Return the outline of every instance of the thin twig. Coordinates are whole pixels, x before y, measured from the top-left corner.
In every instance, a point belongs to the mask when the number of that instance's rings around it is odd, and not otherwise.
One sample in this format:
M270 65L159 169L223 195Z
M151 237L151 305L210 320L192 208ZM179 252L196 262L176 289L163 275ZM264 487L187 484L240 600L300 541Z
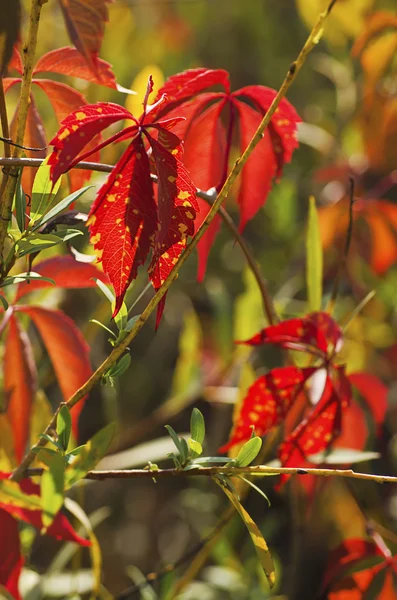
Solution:
M200 227L182 254L164 282L141 314L128 334L110 354L84 384L69 398L66 404L70 410L90 392L93 387L101 381L103 376L121 357L140 331L167 293L171 285L178 276L181 269L192 253L212 222L240 174L244 166L257 145L262 139L265 131L304 63L308 55L318 42L322 34L324 23L336 1L333 0L328 7L319 17L300 53L289 69L283 83L262 120L256 132L242 155L235 163L225 183ZM39 441L29 451L11 476L11 479L18 481L22 478L25 471L35 459L36 449L46 445L45 437L41 437ZM58 413L60 409L59 406L43 433L49 433L56 425ZM0 237L0 250L2 250L1 235Z
M291 476L304 475L311 475L319 477L335 477L364 480L379 483L397 483L397 476L381 475L357 472L351 469L307 468L291 467L271 467L264 465L259 465L243 467L231 467L227 466L219 466L203 467L186 470L174 468L153 470L143 469L115 470L96 470L88 472L85 478L98 481L110 479L154 479L172 477L212 477L222 475L231 477L241 475L250 476L268 476L287 475ZM39 468L27 469L25 475L30 477L42 475L43 469Z

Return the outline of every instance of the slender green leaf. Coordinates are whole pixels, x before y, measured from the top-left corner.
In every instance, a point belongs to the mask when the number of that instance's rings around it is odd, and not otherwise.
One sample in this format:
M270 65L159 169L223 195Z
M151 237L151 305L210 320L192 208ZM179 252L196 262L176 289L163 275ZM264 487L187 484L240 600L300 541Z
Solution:
M269 499L267 495L257 486L251 481L243 476L242 475L238 475L239 478L241 479L251 487L267 501L269 508L271 504Z
M47 210L53 201L60 187L62 178L60 177L54 186L50 177L50 166L47 165L48 157L39 168L35 177L32 190L31 213L31 223L36 223L43 215Z
M4 309L4 310L8 310L9 306L9 305L6 298L1 294L0 295L0 301Z
M67 467L65 473L65 489L69 489L73 485L84 477L88 471L92 470L109 449L115 430L115 424L113 423L102 429L89 440L85 446L71 463Z
M56 233L50 234L32 233L26 238L18 241L18 253L19 257L38 252L47 249L56 245L74 238L74 237L83 235L82 231L74 229L66 229Z
M95 186L87 186L72 193L62 200L42 217L39 222L35 227L41 226L56 216L64 210L68 208L70 205L76 201L84 194L90 189Z
M51 525L55 517L63 505L64 499L65 465L63 454L56 453L48 458L48 463L49 469L44 472L41 478L41 489L42 519L45 530Z
M262 445L262 439L259 437L254 437L247 441L244 445L240 450L235 460L236 466L240 467L244 467L250 465L260 452Z
M180 455L182 456L183 451L182 447L181 438L179 438L175 431L171 426L167 425L165 425L165 429L166 428L176 447Z
M99 279L94 279L95 282L98 287L103 294L108 300L112 305L115 301L115 297L111 291L109 290L108 286Z
M307 259L306 264L306 274L308 301L310 312L321 310L322 292L323 258L318 215L314 197L310 197L306 246Z
M114 365L113 365L105 375L105 377L112 377L112 378L121 376L123 374L127 371L131 363L131 356L130 354L126 354Z
M15 206L16 218L18 226L20 232L23 232L25 229L26 205L26 196L23 190L21 181L23 169L20 169L16 188L15 197Z
M57 429L58 441L64 452L67 450L71 433L72 423L70 412L67 406L63 405L61 408L57 418Z
M199 443L201 445L203 444L205 437L205 423L204 418L201 412L197 408L193 408L191 416L190 425L191 435L192 439Z
M9 276L4 279L0 286L1 287L5 287L9 285L12 285L20 283L24 281L34 280L37 281L39 280L48 282L55 285L55 280L42 276L35 272L31 271L26 273L21 273L15 276Z

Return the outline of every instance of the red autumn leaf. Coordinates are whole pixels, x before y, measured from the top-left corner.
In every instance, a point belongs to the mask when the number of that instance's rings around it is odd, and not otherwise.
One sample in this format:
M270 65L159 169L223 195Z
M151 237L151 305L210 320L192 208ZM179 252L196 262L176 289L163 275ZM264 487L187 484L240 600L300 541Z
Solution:
M89 357L89 347L79 330L71 319L61 311L47 309L35 306L18 306L14 309L25 313L31 318L43 341L54 369L58 383L65 401L66 401L85 383L92 373ZM78 419L84 404L84 399L71 410L74 436L78 437Z
M33 75L44 72L48 72L80 78L92 83L103 85L114 89L118 89L118 87L115 76L111 69L111 65L102 59L97 59L96 73L89 69L86 62L82 56L76 49L69 47L65 47L51 51L40 57L34 68Z
M188 147L191 134L194 139L189 146L193 149L185 157L185 164L195 184L200 187L199 179L204 178L210 187L221 188L226 178L232 142L237 127L239 126L241 150L244 150L276 95L276 91L260 86L250 86L231 93L227 71L196 69L171 77L159 91L156 100L167 95L167 102L153 112L157 118L178 114L186 117L186 123L183 127L183 139ZM243 169L242 182L238 199L241 214L240 229L252 218L265 202L274 177L280 175L284 164L290 160L293 150L297 147L296 128L300 118L288 102L284 99L280 104L267 129L262 140ZM227 135L227 143L221 160L222 176L220 180L218 172L203 151L203 143L198 143L196 121L204 119L202 112L214 102L220 104L218 119L224 112L228 112ZM200 243L204 248L200 257L200 278L205 270L204 260L213 241L206 233ZM222 86L223 92L209 94L208 89L216 85ZM223 127L219 127L217 133L224 137ZM195 179L195 172L200 176Z
M136 277L138 267L143 264L151 249L153 252L149 272L154 288L158 289L172 269L186 245L187 236L193 234L197 207L195 196L196 190L181 160L182 146L179 138L168 130L180 123L180 117L175 116L167 120L153 121L151 112L164 103L163 96L155 105L147 106L147 100L154 85L150 77L143 105L143 112L138 122L133 115L121 107L110 103L88 105L65 119L59 132L52 142L54 150L49 160L53 182L80 160L90 155L92 150L81 154L87 140L110 124L120 120L132 120L135 124L117 133L101 145L97 149L117 140L133 139L98 194L89 214L90 238L117 294L114 317L121 307L125 293L132 279ZM147 152L148 145L151 149L150 158L158 176L157 201L155 201L151 176L151 166ZM160 320L165 299L158 306L157 326ZM145 121L149 113L149 124Z
M50 527L46 530L46 534L58 540L75 542L82 546L91 546L90 541L83 538L76 533L66 516L60 510ZM30 524L41 531L43 527L41 509L33 510L19 507L13 504L8 504L4 502L0 502L0 509L5 511L16 519L21 520ZM30 495L36 495L40 497L40 486L28 479L25 479L18 483L23 493ZM0 472L0 479L9 479L10 473Z
M19 534L17 521L4 510L0 509L0 538L2 541L0 544L0 583L15 600L22 600L18 588L18 584L23 564L23 559L21 554Z
M63 13L69 36L75 46L85 59L88 65L94 73L97 73L99 68L98 61L98 56L104 33L104 29L109 17L107 4L113 0L59 0Z
M377 429L378 434L385 420L385 416L388 408L388 404L387 400L388 394L388 389L380 380L380 379L370 373L358 372L349 375L349 379L352 385L359 391L370 411L372 417Z
M361 451L364 450L368 437L368 428L365 413L356 401L352 400L350 405L345 408L343 415L343 426L340 434L336 440L332 444L333 448L354 449ZM351 381L350 376L349 379Z
M96 288L94 277L108 284L108 277L96 267L89 263L83 263L76 260L70 255L49 258L35 265L34 271L43 277L47 277L53 279L57 288L70 289ZM48 282L31 280L18 284L15 299L15 303L27 294L45 288L53 288L52 284Z
M252 433L252 426L254 426L256 435L263 436L273 427L279 424L283 421L297 397L303 389L306 382L316 369L312 368L302 369L292 366L272 369L269 373L257 379L249 389L246 397L243 402L240 414L234 428L230 441L220 449L220 452L226 452L235 445L249 439Z
M284 467L299 467L310 455L317 454L327 449L339 435L342 429L343 412L350 405L351 395L351 386L341 366L336 370L334 380L328 375L325 384L324 390L320 400L313 409L285 440L279 449L279 458ZM282 477L283 482L289 477Z
M8 399L7 413L11 424L13 434L15 451L17 460L20 461L24 455L29 435L29 428L31 409L37 383L37 378L32 349L27 335L21 328L13 313L9 320L4 352L4 384L5 394Z
M4 91L5 93L9 91L9 89L18 83L20 83L21 79L19 78L5 78L3 79L3 83Z
M312 313L305 317L287 320L275 325L267 327L250 339L239 343L242 343L255 346L269 343L278 345L285 349L300 350L308 352L316 352L327 356L329 351L329 346L331 346L331 351L337 351L342 342L342 333L340 328L336 322L326 312L319 312L317 313Z
M144 263L150 250L157 226L157 218L152 186L149 161L140 136L133 141L112 172L107 181L101 188L91 209L89 221L91 240L100 260L114 287L116 298L115 315L121 307L125 293L132 280L136 277L138 267Z

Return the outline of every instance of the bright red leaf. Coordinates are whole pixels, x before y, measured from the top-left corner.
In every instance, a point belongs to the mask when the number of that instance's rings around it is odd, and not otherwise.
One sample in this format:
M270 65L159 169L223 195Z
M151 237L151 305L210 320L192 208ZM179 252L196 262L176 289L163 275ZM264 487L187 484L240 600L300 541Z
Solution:
M193 225L198 207L195 198L195 190L188 173L182 162L182 146L178 137L168 130L180 122L179 116L156 122L150 114L165 101L162 96L156 105L148 106L146 101L154 85L150 78L139 121L123 107L109 103L100 103L86 106L66 118L59 132L52 142L54 149L49 161L52 168L51 176L54 182L78 161L90 155L92 150L80 154L89 139L112 123L126 119L135 122L102 144L98 148L117 140L133 138L129 145L98 194L89 214L90 238L117 294L114 317L121 307L125 293L130 283L136 276L138 267L143 264L152 249L152 257L149 272L153 285L157 290L169 274L186 245L187 236L193 234ZM151 165L156 171L158 182L156 203L151 178ZM160 320L164 304L164 299L157 311L157 326ZM151 151L152 166L146 151L149 144ZM151 121L146 125L147 114Z
M377 430L377 433L379 433L383 425L388 407L387 396L388 398L388 388L375 376L369 373L359 372L348 375L351 383L360 393L369 409Z
M65 401L66 401L85 383L92 373L89 357L89 347L79 330L71 319L61 311L47 309L35 306L16 306L15 309L26 314L31 318L41 337L48 353L56 375L58 383ZM72 410L73 431L76 438L78 434L78 419L84 404L84 398Z
M50 527L46 530L46 534L59 540L75 542L82 546L90 546L90 542L77 534L64 514L60 510ZM19 507L13 504L8 504L4 502L0 502L0 509L5 511L16 519L21 520L30 524L41 531L43 527L41 510L37 509L33 510ZM40 486L29 479L25 479L18 483L20 487L25 494L32 495L36 495L40 497ZM0 472L0 479L9 479L10 473Z
M107 4L113 0L59 0L63 13L69 36L75 46L85 59L90 68L94 73L98 73L98 56L104 33L104 29L109 17Z
M17 522L9 513L0 508L0 537L1 541L0 546L0 583L15 600L21 600L18 588L19 579L23 564L23 560L20 549L20 544L18 526Z
M276 94L274 90L260 86L250 86L231 93L227 72L223 70L208 70L200 68L191 70L171 77L158 92L157 101L165 93L168 101L156 109L153 114L157 119L177 115L186 117L186 122L181 128L185 133L181 136L190 150L185 156L185 164L192 176L193 181L199 188L204 179L206 189L213 187L220 189L226 179L232 142L236 129L240 137L240 149L244 150L264 115L269 108ZM286 99L282 100L261 141L257 146L243 169L242 178L238 200L241 215L240 230L253 217L265 202L275 176L281 175L283 165L291 159L293 150L297 147L296 133L297 123L301 120L293 108ZM209 143L223 145L225 134L221 119L226 113L226 143L217 169L208 158L207 150ZM198 135L197 122L202 123L210 120L208 110L214 102L218 108L218 127L206 122L207 127L212 129L212 137ZM199 254L199 276L202 277L205 271L205 262L214 237L214 229L204 235L200 243L204 248ZM208 90L214 86L220 86L224 91L209 94ZM208 212L209 208L205 206L205 211L196 224L196 229ZM217 111L213 107L211 119Z
M83 263L76 260L70 255L49 258L35 265L34 271L43 277L47 277L53 279L57 288L70 289L96 288L95 278L108 284L108 279L106 275L96 267L89 263ZM28 293L45 288L54 288L51 283L44 281L29 280L18 284L16 294L15 303Z
M29 339L26 334L21 328L15 316L12 314L9 320L4 352L4 388L6 397L8 401L7 412L11 425L13 433L16 458L19 462L24 455L29 437L29 426L32 403L37 385L37 377L32 348Z

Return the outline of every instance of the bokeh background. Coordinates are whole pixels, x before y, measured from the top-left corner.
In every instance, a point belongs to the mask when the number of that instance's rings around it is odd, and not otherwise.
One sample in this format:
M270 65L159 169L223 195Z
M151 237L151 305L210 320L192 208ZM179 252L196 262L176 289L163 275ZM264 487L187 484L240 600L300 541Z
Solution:
M371 36L367 18L381 10L395 16L394 0L340 0L327 24L325 35L305 64L288 96L304 121L299 131L300 146L264 206L243 232L263 272L280 313L286 317L306 313L305 270L305 228L309 195L315 195L319 208L325 250L324 305L329 296L341 254L346 228L346 203L349 174L355 177L357 198L352 245L335 315L344 321L372 289L377 293L353 320L346 334L344 355L349 371L366 371L377 375L389 388L389 410L380 436L376 438L369 418L366 448L379 451L382 458L362 468L396 475L397 457L396 365L397 213L397 118L397 22ZM273 349L247 354L234 346L234 340L247 337L266 324L258 291L240 248L224 227L213 246L204 283L196 283L196 257L191 258L170 291L162 323L156 334L152 319L131 346L132 367L112 387L102 386L92 391L82 413L80 431L83 442L111 419L118 423L118 434L111 454L101 466L115 468L144 466L149 461L164 465L172 448L163 425L170 424L180 433L188 431L191 408L196 405L206 417L207 431L206 454L214 455L229 435L234 403L252 375L281 364L282 356ZM278 88L306 38L311 24L327 2L320 0L117 0L109 6L110 17L100 56L111 63L119 83L142 94L150 72L159 88L166 77L194 66L228 69L233 90L252 83ZM395 529L397 514L396 488L369 484L321 483L314 499L305 498L294 481L276 495L273 480L260 482L272 505L253 492L245 502L271 548L278 569L277 591L270 592L243 524L235 517L209 552L206 565L185 588L183 599L254 599L273 597L305 600L317 598L329 551L344 538L365 535L367 520L373 518L389 531ZM133 480L90 483L74 494L94 521L103 554L104 585L114 595L149 573L186 556L216 527L227 503L211 481L176 478L157 482ZM88 319L95 318L110 324L110 308L97 290L41 293L37 300L60 307L75 319L92 348L92 365L97 366L111 350L106 334ZM42 573L53 573L51 596L64 597L78 585L77 579L53 579L59 568L84 572L89 563L85 553L62 554L59 545L39 536L34 542L30 562ZM43 7L38 54L69 44L58 5L51 1ZM68 82L92 101L129 102L128 108L139 113L139 96L130 98L113 90L70 78ZM164 598L187 569L188 562L130 598ZM143 272L128 292L127 305L135 304L133 315L141 311L152 294ZM49 401L54 407L60 398L45 354L40 355L40 376ZM47 99L38 92L35 97L50 138L58 128ZM49 407L45 403L36 409L34 435L46 425ZM122 150L122 143L104 150L101 161L114 165ZM78 208L87 213L95 192L89 192ZM233 196L227 209L238 222ZM355 41L366 32L362 54ZM98 186L105 177L94 173L91 181ZM89 254L86 239L76 247ZM26 545L30 544L30 529L25 529ZM10 92L10 107L16 97Z

